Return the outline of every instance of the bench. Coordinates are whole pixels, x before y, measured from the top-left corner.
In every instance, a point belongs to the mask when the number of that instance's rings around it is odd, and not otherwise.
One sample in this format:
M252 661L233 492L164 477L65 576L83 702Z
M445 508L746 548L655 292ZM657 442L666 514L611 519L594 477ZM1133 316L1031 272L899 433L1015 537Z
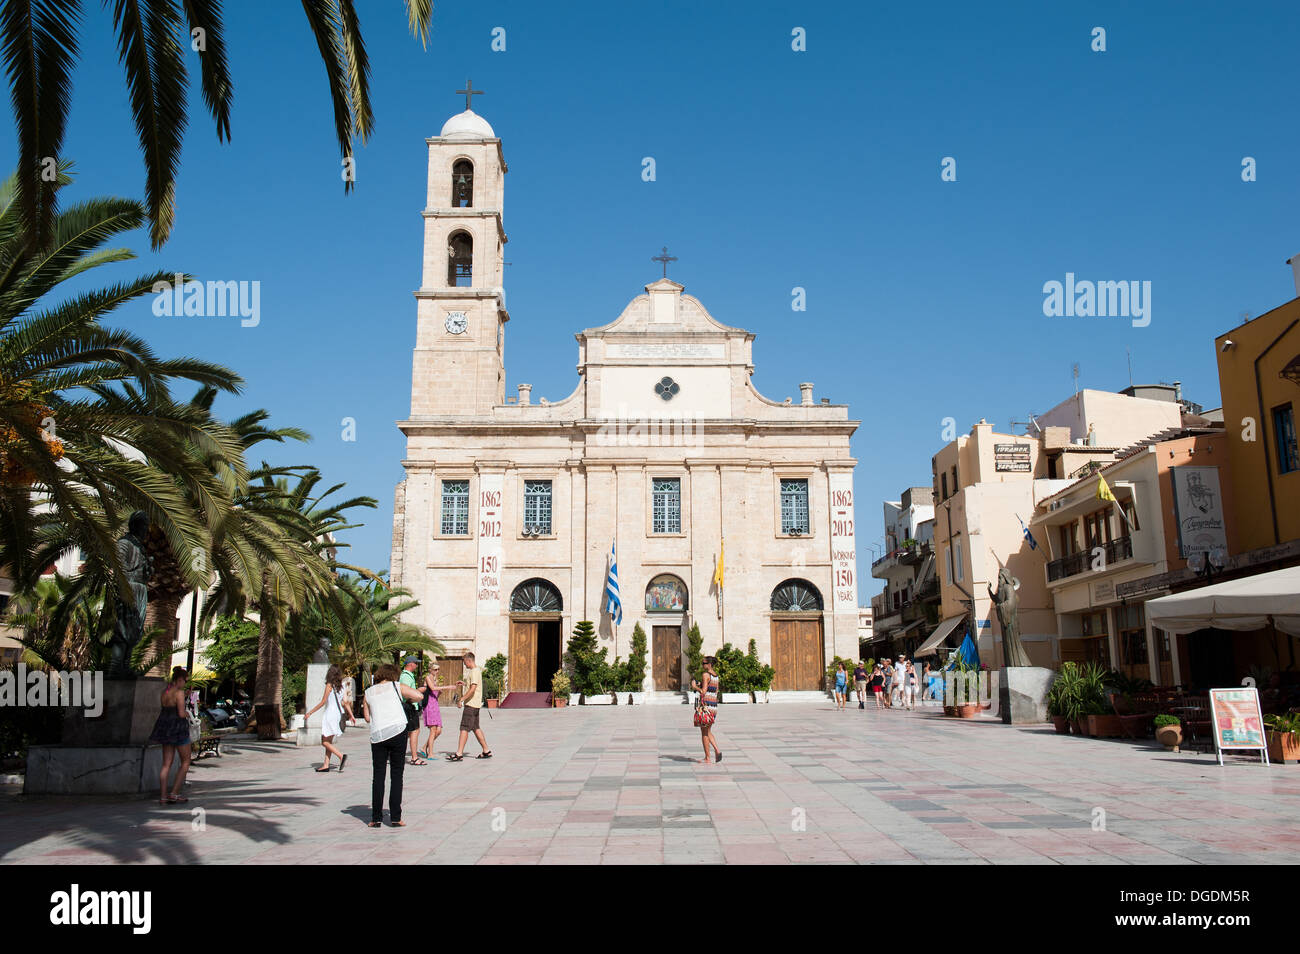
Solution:
M196 760L207 754L212 753L221 758L219 747L221 741L219 736L210 735L201 737L193 743L193 752L192 757Z

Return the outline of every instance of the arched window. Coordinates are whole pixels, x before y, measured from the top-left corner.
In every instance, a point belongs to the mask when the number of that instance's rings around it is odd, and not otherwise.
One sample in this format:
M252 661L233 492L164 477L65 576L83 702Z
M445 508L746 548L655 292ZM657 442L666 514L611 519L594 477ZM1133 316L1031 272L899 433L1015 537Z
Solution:
M770 607L773 612L802 612L819 611L823 609L823 602L820 592L810 582L800 579L792 579L783 582L773 590Z
M688 607L688 598L686 585L676 576L665 574L653 578L647 586L645 594L645 608L647 612L685 612Z
M562 612L562 598L557 588L544 579L534 578L525 581L515 588L511 596L510 612Z
M447 283L449 287L472 287L473 239L467 232L460 231L450 235L448 249L448 279Z
M460 159L454 163L452 173L452 199L451 204L453 208L467 208L472 207L474 170L473 165L468 159Z

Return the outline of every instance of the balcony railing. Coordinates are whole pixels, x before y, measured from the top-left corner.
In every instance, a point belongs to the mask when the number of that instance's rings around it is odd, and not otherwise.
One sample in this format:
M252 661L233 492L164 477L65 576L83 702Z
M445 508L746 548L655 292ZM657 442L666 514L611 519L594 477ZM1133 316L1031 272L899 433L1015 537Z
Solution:
M1048 581L1052 582L1082 573L1093 568L1095 548L1089 548L1063 558L1049 562L1047 566ZM1131 535L1124 535L1102 545L1103 559L1098 569L1103 569L1115 563L1133 556Z

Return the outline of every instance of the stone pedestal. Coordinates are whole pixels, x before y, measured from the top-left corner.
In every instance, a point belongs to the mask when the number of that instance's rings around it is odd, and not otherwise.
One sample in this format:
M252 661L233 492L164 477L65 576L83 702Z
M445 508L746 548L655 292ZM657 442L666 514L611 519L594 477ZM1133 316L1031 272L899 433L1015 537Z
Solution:
M1047 694L1057 675L1055 670L1039 667L1007 667L1000 670L998 693L1001 718L1004 724L1040 724L1048 721L1047 704Z
M319 702L325 690L325 677L329 667L329 663L310 663L307 670L305 697L305 711L309 711ZM297 746L317 746L321 744L321 728L325 709L322 708L310 716L306 721L305 727L298 728L295 735Z
M45 746L37 745L28 749L23 795L92 795L133 794L159 791L159 774L162 762L162 746L144 745ZM172 771L178 771L174 761Z
M167 683L164 678L148 677L135 680L106 680L103 685L104 702L101 714L93 718L87 716L83 708L69 707L65 712L62 739L64 746L127 745L144 745L151 734L161 709L161 697Z

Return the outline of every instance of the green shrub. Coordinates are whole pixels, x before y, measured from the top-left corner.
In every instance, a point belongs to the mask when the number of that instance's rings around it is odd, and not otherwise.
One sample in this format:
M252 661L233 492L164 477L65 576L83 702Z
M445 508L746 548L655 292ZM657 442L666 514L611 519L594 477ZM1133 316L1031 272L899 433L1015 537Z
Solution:
M503 683L505 671L508 661L506 655L498 653L489 659L483 668L483 699L499 699Z
M1272 714L1264 716L1264 723L1271 731L1279 733L1300 733L1300 713L1292 712L1284 714Z
M1157 729L1165 726L1180 725L1180 719L1175 716L1167 714L1161 714L1154 717L1153 724Z
M747 662L750 679L749 691L769 691L776 672L772 666L761 663L758 656L755 639L751 639L748 645Z
M698 682L702 679L703 671L702 637L699 630L698 623L693 623L688 633L687 652L687 663L689 678L693 681Z
M565 653L566 666L572 674L573 690L587 696L608 693L615 688L616 666L623 666L617 660L613 667L606 659L607 650L603 648L597 650L598 639L593 622L584 620L576 623Z
M746 664L747 658L746 654L735 648L729 643L725 643L715 655L716 661L715 671L719 680L719 691L726 693L735 693L748 692L750 688L750 678Z
M645 681L647 661L647 643L646 634L638 622L634 627L632 638L632 649L628 661L620 665L617 660L615 666L617 690L627 692L641 692Z

